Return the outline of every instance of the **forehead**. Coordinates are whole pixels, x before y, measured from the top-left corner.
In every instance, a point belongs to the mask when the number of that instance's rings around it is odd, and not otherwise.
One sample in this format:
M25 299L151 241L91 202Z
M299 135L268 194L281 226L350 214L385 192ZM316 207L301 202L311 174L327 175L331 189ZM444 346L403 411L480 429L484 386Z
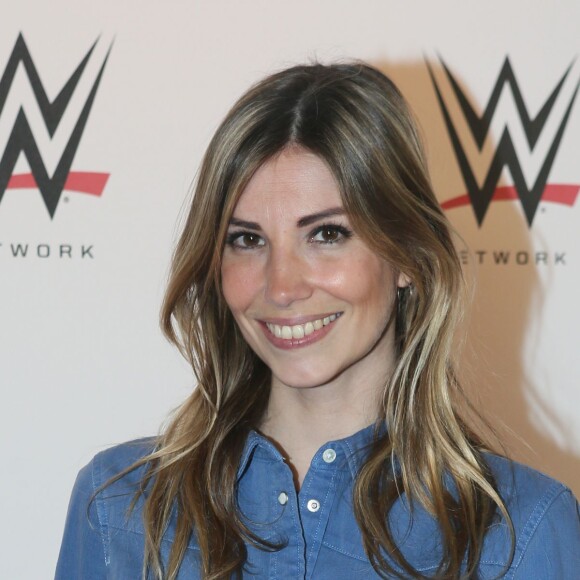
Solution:
M303 149L291 148L283 151L263 164L255 173L242 193L234 211L234 217L240 217L248 213L257 214L272 213L292 216L303 215L334 207L342 207L342 201L338 187L334 177L324 161L316 155Z

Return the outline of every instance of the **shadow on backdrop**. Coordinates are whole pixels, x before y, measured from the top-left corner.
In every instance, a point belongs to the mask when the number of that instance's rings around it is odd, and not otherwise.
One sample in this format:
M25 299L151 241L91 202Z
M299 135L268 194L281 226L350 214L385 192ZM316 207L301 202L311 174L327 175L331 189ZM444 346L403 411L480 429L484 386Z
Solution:
M490 423L497 433L506 453L512 458L532 466L567 484L580 497L580 457L558 445L557 441L573 441L572 428L564 423L543 400L550 389L550 384L538 383L539 377L531 376L525 367L525 352L536 352L536 344L542 332L541 322L544 299L556 274L553 266L542 264L545 274L540 278L533 256L539 235L529 228L518 201L499 201L491 204L482 227L478 228L471 206L448 210L447 215L469 249L463 253L467 280L474 282L472 311L466 317L465 344L461 350L460 371L463 385L475 407ZM435 192L441 201L467 193L449 138L425 61L400 62L376 61L372 64L392 78L408 100L422 128ZM486 175L490 157L470 156L470 164L476 176ZM440 87L454 120L462 116L449 88ZM493 250L511 250L510 264L494 264ZM473 140L465 123L455 123L462 144ZM482 114L481 106L463 82L462 89L479 116ZM429 61L436 78L441 78L442 68L438 62ZM522 263L527 252L529 262L520 264L513 263L515 252L519 252ZM488 139L485 146L495 150L495 139ZM499 205L502 209L494 214L493 225L489 218ZM559 434L557 438L549 435L549 431ZM506 185L502 177L497 186ZM476 251L488 251L484 256Z

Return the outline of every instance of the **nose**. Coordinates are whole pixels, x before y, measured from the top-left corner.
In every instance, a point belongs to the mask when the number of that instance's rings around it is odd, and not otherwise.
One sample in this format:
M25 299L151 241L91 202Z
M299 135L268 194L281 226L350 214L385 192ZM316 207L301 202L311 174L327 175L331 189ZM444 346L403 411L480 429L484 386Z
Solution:
M312 293L312 286L309 280L309 266L302 258L291 251L279 250L271 253L266 266L266 274L265 295L266 301L276 306L283 308L290 306L293 302L309 298Z

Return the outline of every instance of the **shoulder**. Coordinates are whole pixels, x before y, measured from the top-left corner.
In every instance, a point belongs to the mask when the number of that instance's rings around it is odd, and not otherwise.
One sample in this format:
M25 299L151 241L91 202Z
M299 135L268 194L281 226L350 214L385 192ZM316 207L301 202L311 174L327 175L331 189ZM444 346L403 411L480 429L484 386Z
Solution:
M533 571L538 572L542 565L550 565L551 570L557 570L558 565L562 566L561 574L551 571L544 576L534 576L544 578L568 578L566 571L572 566L580 568L580 516L578 510L578 504L571 490L563 484L532 468L496 455L488 454L485 458L495 478L498 490L505 504L512 521L515 538L514 557L507 578L519 578ZM505 565L509 559L510 534L508 524L503 520L490 527L484 547L483 561L489 564Z
M530 467L503 457L486 453L485 458L495 478L498 490L509 509L513 519L517 519L521 517L525 518L532 513L539 514L545 512L553 501L562 495L572 496L571 490L563 484L547 475Z
M79 473L73 494L82 498L86 498L90 505L94 505L99 524L108 528L128 529L138 533L142 533L141 518L137 516L141 508L142 497L135 506L135 513L131 514L131 506L136 494L141 488L144 477L147 471L148 465L145 461L141 463L155 448L156 438L145 438L127 442L110 448L96 454L93 458Z
M91 468L94 480L97 487L107 483L112 478L130 468L145 458L155 450L156 440L154 437L149 437L126 442L107 449L95 455L87 467ZM122 479L125 485L139 483L146 469L145 465L142 465L127 473Z
M129 469L154 451L155 439L142 439L113 447L96 455L79 473L71 496L55 578L66 580L73 578L94 579L135 577L141 568L143 554L142 539L143 529L141 518L138 514L140 507L133 511L129 509L147 468L145 463L133 469ZM126 471L125 475L113 481L111 479Z
M156 439L152 437L135 440L123 443L107 449L96 454L87 465L80 470L75 484L75 492L91 496L97 493L105 484L109 484L110 480L133 466L154 451ZM140 483L146 470L145 464L130 471L117 481L110 484L114 487L131 487Z
M75 484L75 492L85 495L93 495L112 478L126 470L151 453L155 448L155 438L151 437L127 442L120 444L97 453L79 472ZM123 479L125 484L134 483L141 480L144 473L144 467L138 468L130 472Z
M496 455L488 454L485 458L495 478L498 490L507 507L516 529L539 521L550 509L554 503L563 502L576 502L572 492L568 487L547 475L528 466Z

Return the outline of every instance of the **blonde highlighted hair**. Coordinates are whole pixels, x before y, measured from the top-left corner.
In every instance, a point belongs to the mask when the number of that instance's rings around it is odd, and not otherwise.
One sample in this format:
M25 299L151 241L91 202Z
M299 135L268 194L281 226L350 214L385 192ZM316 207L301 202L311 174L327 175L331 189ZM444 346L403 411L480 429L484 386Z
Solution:
M237 201L253 174L265 161L290 146L299 146L321 157L332 171L353 227L369 246L411 279L411 287L399 292L396 320L397 354L395 371L386 381L380 412L383 430L377 429L374 445L355 482L353 504L367 555L379 576L399 575L387 553L407 577L425 578L398 549L389 526L389 513L402 494L424 506L439 522L443 554L436 578L452 579L475 573L487 528L496 512L510 519L483 457L483 447L459 418L454 400L461 392L452 364L453 336L462 311L462 274L448 224L433 194L417 129L405 101L393 83L379 71L362 63L298 66L274 74L252 87L232 108L216 132L203 159L189 214L175 252L161 317L164 332L190 362L199 384L159 439L155 452L138 463L149 465L143 485L146 539L144 571L159 579L176 579L191 534L195 535L201 551L201 575L206 580L216 580L242 574L248 542L267 550L281 549L250 532L236 503L236 474L246 435L260 423L269 398L270 372L244 341L227 307L220 286L220 265L227 227ZM161 562L160 546L174 506L178 506L175 536L168 563Z

